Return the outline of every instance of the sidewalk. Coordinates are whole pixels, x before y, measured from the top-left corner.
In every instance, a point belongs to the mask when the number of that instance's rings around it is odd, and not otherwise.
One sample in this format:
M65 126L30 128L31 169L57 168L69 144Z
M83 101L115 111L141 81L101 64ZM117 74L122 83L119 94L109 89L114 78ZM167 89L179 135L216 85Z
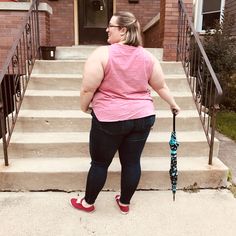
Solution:
M78 193L46 192L22 192L16 193L0 192L0 236L83 236L144 236L204 236L208 235L221 236L234 236L236 231L236 200L228 190L201 190L200 192L194 193L189 193L178 190L175 203L172 200L172 195L171 191L137 191L133 198L133 202L129 215L123 215L119 212L114 200L115 192L101 192L96 203L96 211L93 213L86 213L73 209L68 202L70 198L76 196Z
M236 142L232 140L220 133L216 132L216 138L219 139L220 143L219 154L219 159L230 169L232 176L232 181L236 186Z

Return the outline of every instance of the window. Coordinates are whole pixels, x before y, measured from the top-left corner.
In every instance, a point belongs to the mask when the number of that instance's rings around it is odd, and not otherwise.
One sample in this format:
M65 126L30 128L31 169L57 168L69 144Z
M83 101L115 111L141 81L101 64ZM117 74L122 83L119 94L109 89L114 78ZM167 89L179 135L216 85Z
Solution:
M203 0L202 15L203 18L202 23L202 29L205 30L214 28L215 23L220 21L221 7L221 0Z
M217 22L221 21L221 16L223 12L225 0L195 0L195 20L194 24L197 31L202 32L203 32L208 29L213 29L216 22L219 21Z

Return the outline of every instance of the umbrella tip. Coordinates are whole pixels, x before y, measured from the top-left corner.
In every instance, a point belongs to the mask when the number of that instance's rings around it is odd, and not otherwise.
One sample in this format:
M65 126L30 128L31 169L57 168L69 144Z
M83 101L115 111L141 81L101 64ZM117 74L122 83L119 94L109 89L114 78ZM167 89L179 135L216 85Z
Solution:
M175 193L173 193L173 201L175 201Z

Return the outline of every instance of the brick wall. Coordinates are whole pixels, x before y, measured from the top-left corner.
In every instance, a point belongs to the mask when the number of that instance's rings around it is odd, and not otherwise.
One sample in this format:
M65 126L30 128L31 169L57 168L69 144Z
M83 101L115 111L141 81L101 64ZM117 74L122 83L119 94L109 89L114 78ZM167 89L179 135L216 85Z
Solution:
M135 4L133 3L129 3L128 0L117 0L116 3L116 11L129 11L133 13L136 16L140 23L141 27L143 27L155 16L159 13L160 7L160 0L139 0L139 3Z
M162 43L160 39L160 22L157 22L156 24L151 27L147 30L145 31L144 35L143 39L144 37L144 47L148 47L153 48L153 47L162 48Z
M39 19L40 35L40 45L45 45L47 46L51 44L50 35L51 35L50 30L51 29L50 26L50 15L47 13L43 13L42 11L39 15Z
M0 68L2 68L4 62L10 49L11 48L14 41L19 34L21 25L25 19L27 12L28 11L13 11L1 10L0 13L0 39L1 37L0 44ZM50 42L50 37L49 30L50 32L49 18L49 14L45 12L40 12L39 15L40 23L41 27L40 32L40 41L42 45L48 45Z
M0 14L0 39L1 37L0 44L0 67L1 69L4 60L5 60L7 53L11 47L13 42L16 37L18 30L19 32L19 27L24 18L25 14L24 12L19 12L1 11Z
M50 41L51 45L56 46L69 46L74 45L74 0L59 0L55 1L41 0L40 2L48 3L52 8L53 9L53 13L50 17Z
M176 60L177 39L178 35L178 1L174 0L161 0L160 13L160 39L163 43L162 42L163 52L164 50L163 60L171 61ZM193 0L184 0L184 2L186 9L190 16L192 15Z

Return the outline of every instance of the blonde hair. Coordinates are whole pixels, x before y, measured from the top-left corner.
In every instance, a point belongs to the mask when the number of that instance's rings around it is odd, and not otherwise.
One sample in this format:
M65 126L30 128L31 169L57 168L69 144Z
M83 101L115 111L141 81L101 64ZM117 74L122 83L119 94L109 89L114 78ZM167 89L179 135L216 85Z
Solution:
M113 14L113 16L117 17L117 21L116 22L121 28L124 27L127 29L125 36L124 44L137 47L142 45L142 39L140 25L138 21L134 15L130 12L123 11L119 11L119 12Z

